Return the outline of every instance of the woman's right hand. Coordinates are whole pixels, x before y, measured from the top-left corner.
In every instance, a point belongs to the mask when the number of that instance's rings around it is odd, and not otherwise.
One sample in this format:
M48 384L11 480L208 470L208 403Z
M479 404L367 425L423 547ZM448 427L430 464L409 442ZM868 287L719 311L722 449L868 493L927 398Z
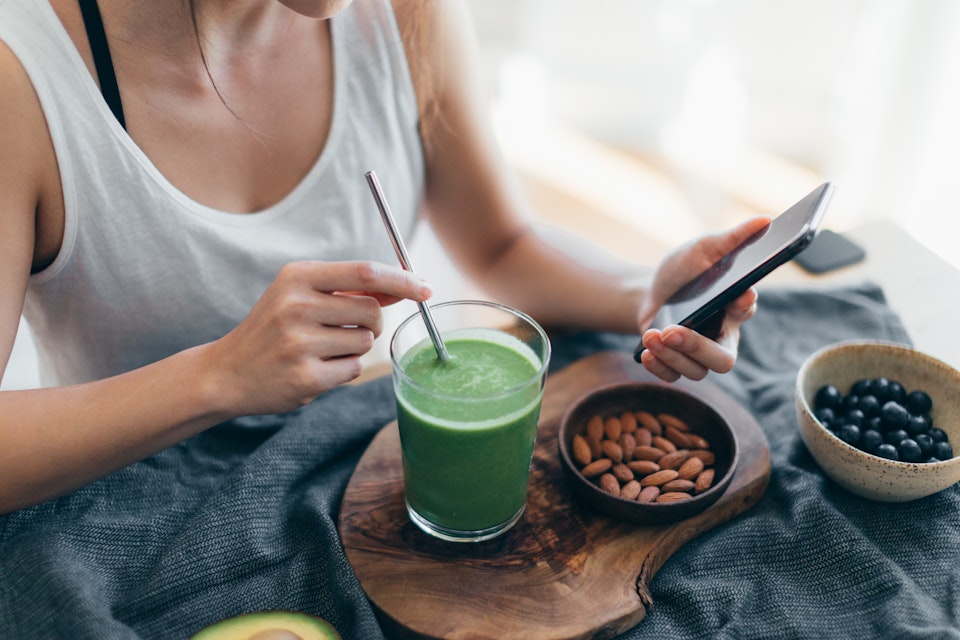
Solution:
M383 328L382 307L404 299L423 302L432 294L429 286L417 276L401 269L374 262L326 262L304 261L285 265L241 324L222 338L205 346L207 371L213 371L217 392L226 414L243 415L287 412L305 405L327 390L358 377L361 372L360 356L369 351Z

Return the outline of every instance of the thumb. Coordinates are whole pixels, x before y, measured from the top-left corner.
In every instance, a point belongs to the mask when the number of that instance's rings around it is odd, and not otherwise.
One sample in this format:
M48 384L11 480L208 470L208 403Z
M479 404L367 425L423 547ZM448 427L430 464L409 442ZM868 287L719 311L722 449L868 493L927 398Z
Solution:
M732 229L715 234L706 238L702 246L702 250L712 263L719 260L755 235L763 233L770 225L772 218L764 215L751 218L741 223Z

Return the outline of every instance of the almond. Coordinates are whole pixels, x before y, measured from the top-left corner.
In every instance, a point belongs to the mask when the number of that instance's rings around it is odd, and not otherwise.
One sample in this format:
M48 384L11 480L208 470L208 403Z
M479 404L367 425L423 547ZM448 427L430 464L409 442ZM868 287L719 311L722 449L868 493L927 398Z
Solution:
M634 413L639 425L641 425L648 430L654 435L662 435L662 427L660 423L654 415L645 411L638 411Z
M634 479L634 473L625 463L616 463L611 467L611 472L620 482L625 483Z
M666 492L661 494L656 498L656 502L661 503L677 502L690 499L691 497L689 494L680 492Z
M689 458L689 451L685 449L681 449L673 452L667 453L656 462L663 469L671 469L676 470Z
M638 475L645 476L656 472L660 470L660 466L655 462L651 460L634 460L627 463L628 468L629 468Z
M603 419L599 416L594 416L588 421L586 431L588 439L598 442L603 438L604 432L604 426Z
M594 460L598 459L603 457L603 453L600 440L595 440L591 438L587 438L586 440L590 449L591 455Z
M643 488L642 489L635 500L640 503L647 503L655 501L660 493L660 489L655 486L648 486Z
M678 471L666 469L656 472L645 477L640 481L642 486L659 486L677 478L678 476Z
M633 434L638 446L639 445L646 446L650 446L652 442L652 433L648 429L640 427Z
M598 458L580 470L582 475L587 478L594 478L612 469L613 463L610 459L604 458Z
M693 492L695 488L695 484L693 481L684 479L677 478L677 479L664 483L661 487L661 491L665 493L670 492L682 492L689 493Z
M694 493L699 494L707 490L712 486L715 474L715 470L711 468L703 470L697 477L695 483Z
M687 434L671 426L667 426L664 430L665 437L680 449L700 448L698 447L692 447Z
M658 461L666 452L665 450L650 446L638 446L634 449L633 456L634 460L645 460Z
M620 485L616 478L611 473L606 473L600 476L599 485L601 489L615 496L620 496Z
M659 436L654 436L652 439L652 446L656 447L668 453L678 450L677 449L676 445L669 440L663 437Z
M601 442L602 454L614 462L621 462L623 459L623 452L620 446L615 442L611 440L604 440Z
M637 420L635 414L629 411L624 411L620 417L623 432L631 434L637 430Z
M637 480L631 480L623 485L620 490L620 497L630 500L636 499L642 488L640 484Z
M701 436L694 434L688 434L688 439L691 448L698 449L709 449L710 447L709 442Z
M691 457L678 468L678 477L682 479L691 480L695 479L704 469L704 464L699 458Z
M701 459L706 467L715 464L715 454L711 451L704 449L697 449L690 452L691 457L695 457Z
M573 439L571 448L572 456L576 463L582 466L588 465L593 459L589 444L583 436L576 434Z
M622 433L618 441L619 444L623 452L623 460L629 462L633 457L633 453L636 446L636 441L634 437L631 433Z
M622 425L619 418L614 416L612 416L605 419L604 424L604 432L607 438L610 440L616 441L620 436L622 432Z
M670 414L665 413L657 414L657 418L664 427L669 426L683 432L689 432L690 429L686 422Z

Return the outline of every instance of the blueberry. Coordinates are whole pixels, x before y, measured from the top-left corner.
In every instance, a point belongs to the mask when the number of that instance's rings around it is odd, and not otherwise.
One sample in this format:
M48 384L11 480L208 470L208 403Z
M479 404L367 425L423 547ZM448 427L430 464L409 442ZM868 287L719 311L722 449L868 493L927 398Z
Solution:
M850 411L859 409L860 397L856 395L851 394L844 397L841 402L840 409L841 413L846 413Z
M850 389L850 395L861 396L866 395L872 392L872 381L869 379L860 379L853 383Z
M916 463L921 461L923 457L920 447L916 441L908 438L901 441L897 447L900 458L903 461Z
M927 433L922 433L917 435L913 438L920 447L922 454L926 457L935 455L935 443L932 437Z
M905 428L907 432L913 435L923 434L929 432L929 424L923 416L911 416L907 423Z
M881 404L875 395L865 395L860 397L858 404L858 408L868 417L872 417L880 413Z
M836 385L828 384L819 387L814 396L814 415L822 425L848 444L882 458L912 462L936 462L953 458L953 450L946 433L934 425L930 416L933 400L922 388L908 393L901 382L882 377L856 379L845 396Z
M890 399L890 381L883 377L875 378L871 386L874 396L877 397L878 401L882 404Z
M887 433L886 438L886 442L895 445L899 444L903 440L909 438L909 434L905 430L901 429L897 429Z
M906 397L906 391L903 385L898 381L891 380L889 384L888 396L888 400L903 404Z
M933 463L941 462L941 460L935 457L930 457L924 460L924 463L928 464Z
M862 432L860 444L860 448L869 453L872 453L879 445L883 444L883 437L878 430L871 429L867 429Z
M872 453L876 456L891 460L898 460L899 458L896 447L893 444L885 443L878 446Z
M861 431L858 425L850 424L843 424L837 431L838 437L845 442L858 448L861 437Z
M905 402L906 408L914 415L923 415L929 413L932 408L932 400L928 394L921 390L916 390L907 395Z
M910 417L907 409L897 402L892 400L885 403L881 409L881 416L885 425L889 429L899 429L905 427Z
M858 409L852 409L843 416L842 421L847 424L851 424L859 427L863 426L866 417L862 411Z
M814 411L814 417L826 428L830 429L836 420L836 415L833 409L827 407L823 407Z
M941 460L948 460L953 457L953 453L951 445L948 442L945 441L941 442L936 442L935 447L935 456Z
M816 392L814 399L814 405L817 409L826 407L827 408L835 409L840 406L842 399L842 395L839 389L833 385L825 385Z

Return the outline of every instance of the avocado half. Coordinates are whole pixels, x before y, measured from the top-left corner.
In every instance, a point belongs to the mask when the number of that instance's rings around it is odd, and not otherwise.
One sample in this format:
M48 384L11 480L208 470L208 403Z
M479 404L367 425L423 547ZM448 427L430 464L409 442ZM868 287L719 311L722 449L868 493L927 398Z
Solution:
M286 611L267 611L240 615L217 622L197 632L189 640L343 640L337 631L326 621L321 618L298 612Z

